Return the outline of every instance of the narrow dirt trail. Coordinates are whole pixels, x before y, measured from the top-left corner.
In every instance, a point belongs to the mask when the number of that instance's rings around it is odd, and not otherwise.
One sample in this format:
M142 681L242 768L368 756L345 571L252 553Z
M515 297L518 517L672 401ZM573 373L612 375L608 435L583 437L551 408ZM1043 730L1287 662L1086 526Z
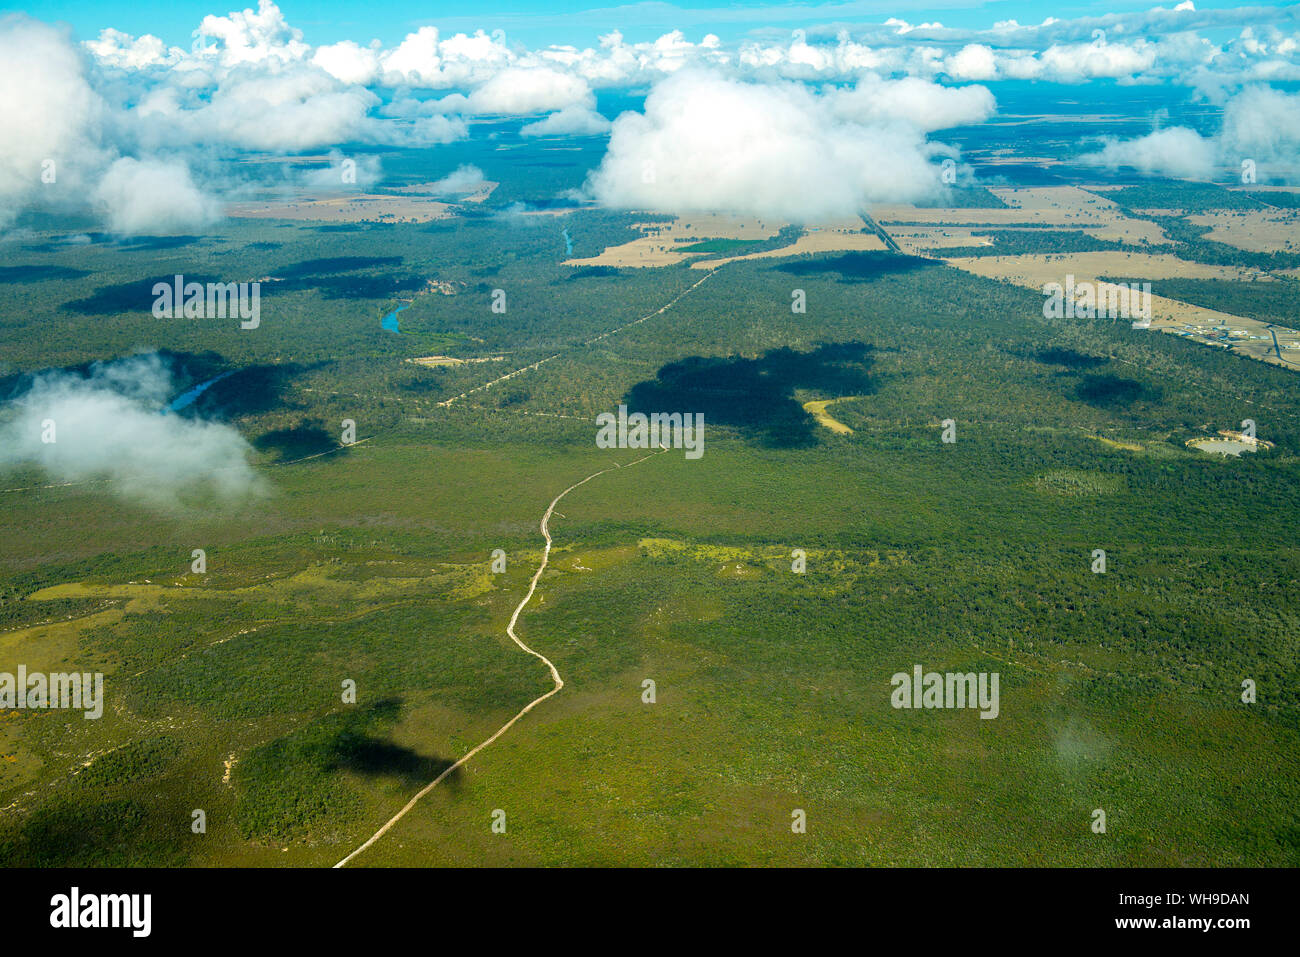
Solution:
M561 492L550 503L541 520L540 529L545 541L542 559L531 580L526 594L514 610L506 629L508 636L520 649L538 659L548 668L553 682L552 689L531 701L490 737L482 742L440 773L436 778L422 789L366 841L332 867L342 868L375 843L423 798L448 776L503 735L524 716L540 704L558 693L564 686L564 682L553 662L544 655L525 644L515 632L519 617L533 596L540 578L548 565L552 541L549 529L549 522L559 501L572 491L603 474L636 465L667 449L662 448L625 465L618 464L595 472Z
M711 270L663 306L653 312L624 324L588 340L583 341L580 345L585 347L591 345L662 314L666 312L684 297L708 279L717 271L718 267ZM441 407L447 407L464 398L490 388L494 385L535 369L546 363L558 358L577 347L575 346L513 371L437 403Z

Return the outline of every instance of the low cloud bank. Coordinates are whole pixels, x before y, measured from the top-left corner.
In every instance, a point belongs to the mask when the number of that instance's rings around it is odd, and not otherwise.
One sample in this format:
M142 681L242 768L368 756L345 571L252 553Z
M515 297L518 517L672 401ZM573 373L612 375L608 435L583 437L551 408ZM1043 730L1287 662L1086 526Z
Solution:
M462 195L477 192L486 185L486 180L481 170L476 166L465 164L460 166L447 176L431 184L429 190L433 195L442 196L449 196Z
M1146 174L1197 180L1213 180L1226 171L1238 171L1248 162L1259 182L1300 183L1300 94L1291 94L1259 86L1246 88L1226 101L1221 131L1210 138L1186 127L1172 127L1131 139L1105 138L1102 149L1081 156L1082 163L1113 169L1130 168Z
M228 425L191 419L160 411L177 391L168 368L155 353L94 365L85 376L58 370L37 376L29 389L4 410L0 428L0 470L37 465L58 483L105 479L115 495L156 509L171 510L215 498L223 502L237 501L262 490L262 481L246 460L251 448L237 430Z
M122 157L111 165L96 190L95 200L102 210L110 230L123 235L136 235L148 232L174 234L203 227L217 221L221 216L219 203L202 192L195 184L185 163L150 159L143 161Z
M1111 169L1130 168L1146 174L1200 180L1212 179L1217 164L1215 143L1186 127L1173 127L1128 140L1105 138L1102 150L1087 154L1081 158L1083 164Z

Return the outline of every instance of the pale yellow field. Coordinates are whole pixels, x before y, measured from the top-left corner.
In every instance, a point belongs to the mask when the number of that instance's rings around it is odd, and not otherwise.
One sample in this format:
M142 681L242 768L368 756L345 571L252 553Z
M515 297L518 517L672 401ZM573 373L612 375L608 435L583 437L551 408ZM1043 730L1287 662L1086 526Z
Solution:
M906 204L877 205L869 212L906 254L936 256L951 266L978 275L1042 291L1047 283L1064 283L1068 274L1078 282L1097 282L1099 277L1129 277L1153 283L1150 328L1289 368L1300 369L1300 332L1159 296L1161 279L1207 279L1246 282L1276 281L1273 275L1258 269L1193 263L1171 254L1114 251L974 257L942 257L943 249L968 246L996 246L998 231L1025 227L1079 231L1097 238L1134 244L1171 242L1157 224L1128 217L1116 203L1091 189L1060 187L989 187L1008 207L1003 209L927 208ZM782 248L720 258L679 251L693 242L721 238L750 240L774 237L785 223L695 213L664 223L638 223L643 236L587 259L570 259L565 265L656 267L688 262L695 269L711 269L728 262L825 252L883 250L886 245L856 219L809 228L797 242ZM1291 248L1300 237L1300 213L1283 209L1189 217L1189 221L1215 227L1210 237L1247 249L1264 251ZM826 413L826 403L812 402L805 406L826 428L846 429ZM1127 304L1127 287L1117 287L1121 301ZM1179 215L1179 210L1154 210L1160 214ZM1116 187L1096 187L1103 192Z
M1041 291L1047 283L1064 283L1067 275L1073 275L1076 282L1096 282L1098 276L1133 277L1152 282L1150 329L1181 336L1206 345L1227 349L1243 356L1293 369L1300 369L1300 331L1274 325L1271 331L1268 323L1194 305L1158 295L1159 279L1170 278L1276 282L1272 276L1255 270L1190 263L1168 254L1143 254L1109 251L1054 255L1032 255L997 257L951 258L944 262L972 273ZM1274 332L1282 355L1277 356L1273 342ZM1120 286L1122 302L1128 288ZM1099 283L1104 290L1112 284Z
M465 358L465 359L448 356L437 355L433 356L416 357L405 360L408 362L428 367L454 366L471 363L495 362L504 360L505 356L492 356Z
M903 252L913 255L926 255L936 250L957 247L988 246L994 245L993 235L998 229L942 226L890 226L887 231Z
M884 224L900 223L910 225L933 226L1014 226L1022 224L1062 224L1065 216L1052 212L1013 209L961 208L938 208L920 207L907 204L885 204L871 207L870 213L877 222Z
M1013 208L1032 210L1049 210L1108 218L1119 214L1117 205L1110 201L1078 186L1059 186L1055 187L991 187L989 191Z
M1271 276L1254 269L1192 263L1166 253L1154 254L1113 251L1095 251L1063 254L1032 254L944 259L951 265L976 274L1038 289L1048 282L1064 282L1066 274L1073 274L1077 280L1092 280L1099 276L1136 277L1151 281L1167 278L1194 279L1223 279L1237 281L1273 281Z
M1264 252L1293 251L1300 246L1300 211L1292 210L1269 209L1265 210L1219 211L1186 217L1188 222L1197 225L1214 227L1203 238L1219 242L1252 252Z
M596 257L566 260L563 265L574 266L651 267L674 265L704 254L678 252L677 247L708 239L762 240L775 236L785 224L780 222L707 213L695 213L679 217L669 222L633 224L646 235L620 245L606 248Z
M771 238L786 224L779 221L711 213L693 213L677 217L674 221L667 223L650 223L643 226L652 235L656 234L665 239L701 240L719 238L753 240Z
M395 222L403 221L424 222L451 218L450 204L423 197L364 194L346 194L296 197L292 200L271 200L230 204L226 208L226 215L232 218L264 218L336 223L384 221Z
M1061 159L1050 157L1024 156L1009 150L1001 150L980 156L980 162L984 165L1032 165L1040 167L1049 167L1061 164Z
M456 202L483 203L500 184L494 181L484 181L475 192L461 196L456 197ZM438 185L437 181L412 184L407 186L393 188L395 192L418 195L432 195L431 190Z
M1097 238L1136 244L1169 242L1156 223L1128 218L1114 202L1079 187L991 188L1010 209L923 208L908 204L890 204L874 207L870 212L905 252L916 254L947 247L990 244L989 238L998 228L1051 227L1081 231ZM695 268L710 268L733 260L767 258L822 252L880 250L886 247L856 219L813 226L795 243L783 249L691 262L700 253L681 253L678 248L694 241L721 238L753 240L773 237L785 223L712 214L688 214L668 223L637 223L644 236L605 250L596 257L567 260L566 266L659 267L690 261Z
M1143 242L1164 243L1169 241L1157 224L1127 217L1114 202L1077 186L1010 188L993 187L989 190L1011 208L1004 209L968 209L924 208L906 204L893 204L874 207L871 214L897 239L895 224L956 227L983 226L1009 228L1030 224L1036 227L1051 226L1082 231L1097 238L1138 244ZM939 242L938 246L955 244Z
M885 244L875 233L862 231L862 224L859 220L856 227L838 227L832 226L817 228L815 232L807 232L791 245L770 250L719 259L711 259L692 262L691 269L713 269L722 264L734 261L784 257L809 253L886 250Z
M711 269L732 261L792 256L811 253L885 250L886 246L873 232L864 231L865 223L860 219L846 219L808 226L804 235L790 245L776 249L719 258L703 253L681 253L680 247L712 239L761 240L771 238L788 224L784 222L699 213L682 216L669 223L642 223L635 226L646 234L629 242L606 249L596 257L566 260L566 266L658 267L690 262L692 268Z

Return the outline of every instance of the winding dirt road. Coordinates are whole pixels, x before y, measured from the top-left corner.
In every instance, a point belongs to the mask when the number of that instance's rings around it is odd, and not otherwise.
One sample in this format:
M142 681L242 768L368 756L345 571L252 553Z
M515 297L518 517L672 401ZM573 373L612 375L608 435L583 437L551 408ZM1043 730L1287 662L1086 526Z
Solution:
M527 593L514 610L506 630L509 637L521 650L537 658L549 669L553 684L552 689L530 702L490 737L478 745L440 773L436 778L422 789L366 841L333 866L342 868L375 843L422 799L449 775L499 738L524 716L541 703L558 693L565 684L552 661L523 642L515 632L515 627L522 612L532 597L539 581L548 564L553 541L547 525L559 501L570 492L604 473L636 465L668 449L661 446L659 450L625 465L618 464L598 471L565 489L552 500L541 520L540 529L545 541L545 545L541 563L531 579Z

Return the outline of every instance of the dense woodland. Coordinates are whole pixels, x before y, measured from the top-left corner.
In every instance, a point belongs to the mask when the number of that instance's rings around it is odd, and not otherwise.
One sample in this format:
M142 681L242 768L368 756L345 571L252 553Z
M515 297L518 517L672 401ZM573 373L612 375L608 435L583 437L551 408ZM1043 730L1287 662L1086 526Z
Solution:
M540 556L539 516L556 492L630 454L595 449L594 416L617 407L706 413L706 455L696 463L673 451L584 485L557 518L555 564L520 626L567 677L557 705L374 849L373 863L1300 864L1300 619L1294 599L1300 564L1300 410L1294 373L1105 320L1045 320L1040 294L919 259L877 252L726 264L665 313L593 342L677 298L703 275L697 268L579 269L564 266L566 229L580 258L636 236L633 215L587 210L509 213L521 190L504 185L484 215L425 225L334 227L232 222L210 237L66 245L56 229L21 247L4 268L3 397L20 398L33 373L162 349L177 390L231 372L180 414L234 423L270 485L262 499L159 514L92 487L51 488L34 467L7 474L0 500L0 627L30 652L107 671L115 705L101 723L30 712L0 728L0 804L0 860L7 864L330 864L548 682L502 631ZM887 706L888 677L913 665L1002 673L1002 717L900 715ZM259 330L220 320L155 320L151 283L174 274L266 281ZM1253 418L1273 449L1228 461L1183 443ZM1189 282L1188 300L1292 317L1285 294ZM793 805L814 808L819 837L796 846L780 839ZM1192 209L1195 197L1144 187L1132 206ZM1086 817L1094 806L1112 807L1112 841L1090 843ZM509 807L514 843L490 843L485 814ZM801 408L817 398L853 433L833 435ZM539 368L444 407L438 403L543 358ZM493 361L427 369L404 360L434 354ZM196 542L212 554L204 579L185 573ZM659 680L662 703L649 710L638 699L644 676ZM208 808L209 835L190 841L189 810ZM338 449L341 419L354 418L362 445ZM30 600L44 588L71 583L103 589ZM360 706L339 703L340 678L358 680ZM1259 705L1239 702L1244 677L1259 682ZM487 570L494 547L511 557L504 576ZM379 320L406 297L397 334ZM456 295L420 291L431 278L456 284ZM807 550L807 574L790 572L791 549ZM1089 571L1095 548L1110 556L1105 575ZM940 442L942 420L956 421L957 443ZM807 313L791 313L792 290L806 292ZM492 312L492 290L506 290L507 312Z

